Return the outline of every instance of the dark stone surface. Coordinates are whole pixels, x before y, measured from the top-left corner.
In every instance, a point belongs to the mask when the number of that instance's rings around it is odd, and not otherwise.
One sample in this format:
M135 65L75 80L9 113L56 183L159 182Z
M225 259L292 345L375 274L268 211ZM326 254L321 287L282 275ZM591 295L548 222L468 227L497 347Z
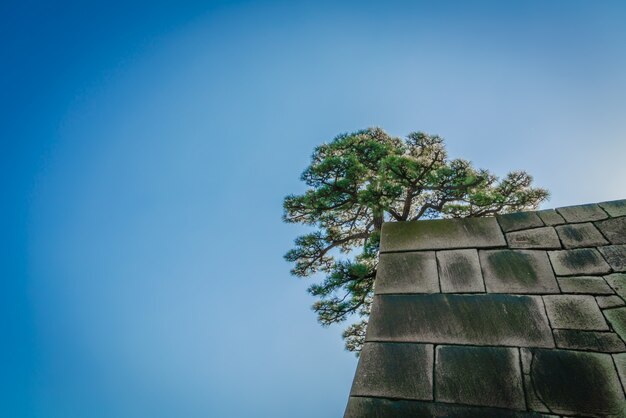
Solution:
M375 287L376 294L389 293L432 293L439 292L439 283L437 273L437 264L434 251L426 251L424 252L394 253L386 254L381 254L376 276Z
M618 374L620 379L622 383L622 387L626 389L626 353L621 353L619 354L614 354L613 356L614 362L618 371Z
M366 337L366 341L392 341L489 345L521 346L528 347L555 347L541 298L537 296L519 296L496 294L476 295L424 294L422 295L381 295L375 296Z
M558 208L556 209L559 214L562 215L565 220L572 223L594 221L608 218L608 216L602 208L596 204L587 204L585 205L581 205Z
M565 248L571 248L590 247L609 244L607 241L592 223L583 223L581 224L562 225L555 228Z
M524 412L505 409L453 405L448 404L403 400L395 400L361 397L351 397L345 413L344 418L462 418L524 418L557 417L553 415L546 415L530 412Z
M623 299L616 295L610 296L597 296L596 299L598 305L601 309L617 307L626 305Z
M477 250L473 249L437 251L437 260L439 271L439 279L442 292L447 293L484 292L485 290Z
M468 248L484 248L505 246L506 242L495 218L467 218L461 219L430 220L411 222L389 222L384 224L381 233L381 252L399 251Z
M626 406L622 389L610 355L606 354L561 350L534 350L531 375L536 394L553 412L561 414L623 417L626 412Z
M614 273L603 277L607 282L616 292L619 295L623 298L626 298L626 274L622 273Z
M613 270L617 272L626 272L626 245L609 245L611 246L600 247L599 250L610 265Z
M479 254L486 288L489 293L526 293L531 294L558 293L559 289L549 261L545 251L521 250L481 250Z
M586 276L573 276L571 277L559 277L557 280L561 289L562 293L589 294L605 295L615 293L604 280L602 277Z
M554 336L556 341L557 347L569 349L588 350L602 352L617 353L626 351L626 347L617 334L610 332L599 332L571 330L554 330Z
M433 366L433 346L428 344L366 343L362 351L351 391L351 396L371 396L425 400L433 400L432 386Z
M442 346L437 346L436 351L435 377L436 383L435 401L496 407L525 410L525 405L518 350L513 348L486 347Z
M539 227L544 226L543 222L535 212L518 212L514 213L501 215L497 215L497 219L503 231L507 232L524 229Z
M561 249L561 244L557 235L553 227L540 227L542 228L537 228L512 232L506 234L506 238L510 248L515 249L533 248L534 249Z
M599 203L599 207L600 206L612 217L626 216L626 199L621 200L617 200Z
M588 248L577 249L548 252L555 273L562 276L575 275L602 274L608 273L612 270L604 259L596 249Z
M548 210L543 210L536 212L537 214L546 225L550 226L559 225L565 223L565 220L553 209L546 209Z
M551 295L543 297L546 309L550 322L553 329L567 329L590 330L609 330L606 322L593 296L583 295Z
M603 311L607 319L615 331L620 335L622 339L626 340L626 307L607 309Z
M614 218L602 221L596 223L596 225L608 240L613 244L626 244L626 217L622 217L620 218Z

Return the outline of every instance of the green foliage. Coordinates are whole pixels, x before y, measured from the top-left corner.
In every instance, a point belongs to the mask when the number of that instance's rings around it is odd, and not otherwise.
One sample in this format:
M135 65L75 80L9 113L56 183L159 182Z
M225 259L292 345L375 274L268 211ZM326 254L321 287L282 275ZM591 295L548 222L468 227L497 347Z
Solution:
M346 329L343 336L348 350L358 352L363 342L371 303L378 256L378 247L380 232L383 222L439 218L487 216L537 208L549 195L545 189L532 187L532 177L524 171L511 172L501 180L486 170L474 168L469 161L458 159L449 160L442 137L418 132L411 133L404 139L390 136L380 128L370 128L352 133L339 135L332 142L316 147L310 164L300 178L308 187L303 195L288 195L284 201L284 222L307 224L316 228L315 232L298 237L295 241L295 247L285 255L286 260L294 263L292 274L303 277L324 273L325 279L308 287L309 292L318 298L313 307L322 326L344 321L353 316L362 318Z

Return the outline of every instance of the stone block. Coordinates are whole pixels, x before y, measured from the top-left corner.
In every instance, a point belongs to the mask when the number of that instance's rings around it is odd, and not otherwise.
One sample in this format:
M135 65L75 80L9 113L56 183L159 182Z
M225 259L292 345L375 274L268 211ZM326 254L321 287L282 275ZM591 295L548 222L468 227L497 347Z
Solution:
M447 293L485 292L485 290L477 250L473 249L438 251L437 256L440 283L442 292Z
M602 254L613 270L617 272L626 272L626 245L610 245L608 246L600 247L599 250Z
M575 276L571 277L558 277L557 280L562 293L605 295L614 293L613 291L603 279L602 277L586 276Z
M497 215L497 219L503 231L508 232L517 230L526 229L544 226L543 222L535 212L518 212L502 215Z
M598 222L595 224L609 241L613 244L626 244L626 217L622 217L618 218L613 218Z
M554 330L554 335L557 347L561 348L579 350L587 350L599 352L605 352L614 353L626 351L626 347L618 335L612 332L600 332L572 330L558 330Z
M550 412L543 402L538 398L533 389L532 380L530 374L523 374L523 379L527 405L529 410L540 412Z
M535 418L548 417L559 418L554 415L545 415L532 412L526 412L496 408L465 406L429 402L361 397L350 397L344 418L421 418L425 417L454 418Z
M432 378L433 374L433 346L428 344L367 343L362 349L350 396L371 396L426 400L432 400L433 396L432 390L433 386Z
M569 223L573 223L595 221L608 218L608 215L596 204L587 204L585 205L581 205L558 208L555 210Z
M435 377L437 388L434 400L452 403L497 407L524 410L525 404L518 350L513 348L489 347L436 346Z
M552 328L557 329L601 330L609 330L606 322L593 296L581 295L549 295L543 297L546 309Z
M510 248L527 249L561 249L561 244L557 235L553 227L540 227L542 228L537 228L512 232L506 234L506 238Z
M611 217L615 217L626 216L626 198L621 200L617 200L599 203L598 205L602 207Z
M434 251L425 251L423 252L393 253L381 254L376 276L375 287L376 294L391 293L436 293L440 292L437 271L437 264Z
M626 340L626 307L618 307L620 308L615 308L603 310L604 314L611 325L614 331L618 333L622 339Z
M415 342L536 347L554 347L553 338L541 299L537 296L518 296L499 294L481 294L467 295L445 294L423 294L419 295L375 295L365 341Z
M495 218L491 217L483 218L447 219L406 222L389 222L384 224L381 233L381 252L468 248L484 248L506 246L504 236Z
M541 219L545 225L550 226L564 224L565 220L553 209L546 209L548 210L543 210L536 212Z
M626 274L622 273L614 273L603 277L607 282L615 291L619 295L623 298L626 298Z
M618 354L614 354L613 356L614 362L618 371L618 374L620 379L622 383L623 388L626 388L626 353L620 353Z
M626 413L626 405L623 392L616 372L610 354L594 353L564 350L534 350L531 375L535 393L553 413L563 414L611 417L624 417Z
M548 252L555 273L560 276L599 274L609 273L611 268L596 249L585 248L579 249L555 251Z
M608 244L607 240L601 234L592 223L584 223L580 224L574 224L557 226L556 230L565 248L593 247Z
M558 293L559 289L549 261L545 251L521 250L481 250L479 254L486 288L489 293L524 293L528 294L541 293Z
M625 304L624 300L615 294L611 296L597 296L596 301L601 309L611 308L615 307L624 306Z

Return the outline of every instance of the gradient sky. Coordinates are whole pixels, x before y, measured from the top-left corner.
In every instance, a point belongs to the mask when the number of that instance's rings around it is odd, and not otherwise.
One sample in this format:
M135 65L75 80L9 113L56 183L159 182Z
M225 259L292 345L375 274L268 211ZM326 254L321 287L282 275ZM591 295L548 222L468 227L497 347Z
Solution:
M280 223L282 197L304 190L298 179L315 145L346 131L377 125L398 136L418 129L445 136L451 156L466 158L501 175L512 169L527 169L539 184L553 192L547 207L626 198L626 3L622 1L362 2L149 2L40 2L27 0L0 4L0 142L2 201L0 207L0 415L8 417L66 418L205 417L337 417L343 413L356 364L355 356L342 350L341 327L322 328L317 324L306 289L308 282L290 277L283 255L303 228Z

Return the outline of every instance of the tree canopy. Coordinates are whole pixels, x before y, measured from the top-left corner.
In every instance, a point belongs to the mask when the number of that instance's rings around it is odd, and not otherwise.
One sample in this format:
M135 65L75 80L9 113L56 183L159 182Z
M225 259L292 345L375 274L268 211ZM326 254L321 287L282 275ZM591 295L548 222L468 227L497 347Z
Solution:
M357 318L343 333L347 350L358 352L362 345L371 305L378 255L380 232L383 222L441 218L477 217L537 208L549 195L547 190L532 186L532 177L524 171L513 171L500 179L485 169L475 169L469 161L461 159L449 159L441 137L420 132L412 132L405 138L393 137L380 128L371 128L351 133L339 135L331 141L315 148L309 165L300 176L308 188L302 195L288 195L284 200L284 221L312 226L314 230L295 239L295 247L284 255L287 261L294 263L292 274L300 277L325 276L311 285L307 291L318 299L312 306L322 326Z

